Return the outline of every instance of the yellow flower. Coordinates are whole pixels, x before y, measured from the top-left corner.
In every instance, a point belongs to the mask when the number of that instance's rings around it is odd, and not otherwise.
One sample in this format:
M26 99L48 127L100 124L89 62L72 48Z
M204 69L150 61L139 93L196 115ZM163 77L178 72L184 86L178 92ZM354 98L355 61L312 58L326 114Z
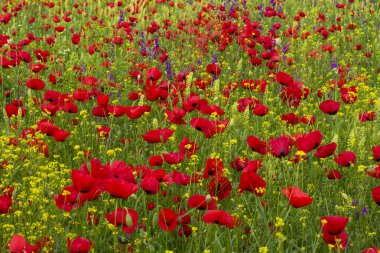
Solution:
M259 253L268 253L268 251L269 251L267 247L263 246L265 247L259 247Z

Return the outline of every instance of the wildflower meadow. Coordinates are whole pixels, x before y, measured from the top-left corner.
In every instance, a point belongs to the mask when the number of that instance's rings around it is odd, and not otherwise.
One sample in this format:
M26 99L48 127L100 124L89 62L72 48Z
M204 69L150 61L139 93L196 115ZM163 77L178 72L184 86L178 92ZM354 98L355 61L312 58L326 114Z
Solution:
M377 253L380 246L380 2L375 0L132 0L101 1L52 0L5 0L0 3L0 202L0 252L22 253L151 252L173 253L190 252L210 253L251 252L263 253L332 252Z

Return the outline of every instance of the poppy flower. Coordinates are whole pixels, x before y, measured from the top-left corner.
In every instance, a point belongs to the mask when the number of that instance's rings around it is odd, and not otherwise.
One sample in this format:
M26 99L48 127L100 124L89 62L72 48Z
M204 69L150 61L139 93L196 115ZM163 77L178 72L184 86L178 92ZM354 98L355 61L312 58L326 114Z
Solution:
M126 106L124 109L125 114L131 119L136 119L140 117L146 112L150 112L151 110L151 106L147 105L144 105L140 106Z
M70 132L63 130L59 128L58 128L54 131L53 135L54 139L58 142L63 142L70 134Z
M374 200L376 204L380 206L380 186L375 187L372 191L372 195L373 199Z
M221 226L224 226L228 228L233 228L235 225L234 219L231 214L223 210L208 210L202 217L202 221L204 221L206 223L213 224L217 224Z
M161 72L157 67L153 67L153 68L148 69L146 73L146 83L149 84L154 84L162 77L162 73Z
M302 136L296 140L296 146L299 151L304 151L302 152L308 153L312 150L318 147L322 141L322 134L319 130L315 130L315 131L310 132Z
M92 244L88 239L81 237L77 237L73 240L72 240L69 238L67 238L69 253L85 253L89 252L92 246Z
M71 40L73 45L78 45L80 42L81 38L80 34L74 33L73 32Z
M205 102L207 103L207 101L201 100L199 96L197 95L192 95L188 97L187 97L183 103L182 105L182 109L186 112L190 112L197 109L201 103Z
M380 164L378 164L377 167L372 170L367 171L367 175L368 175L375 178L380 179Z
M247 137L247 143L249 147L250 148L254 151L257 152L262 155L266 155L268 151L267 152L267 147L266 142L263 141L258 138L258 137L250 135L250 136Z
M368 111L366 112L362 113L364 114L359 114L359 120L364 123L364 122L369 121L375 120L374 119L376 115L374 111Z
M166 163L171 164L177 164L182 162L184 158L184 155L181 153L177 153L171 152L169 153L163 153L162 156Z
M93 187L95 185L100 182L99 181L99 180L89 175L89 173L82 170L72 170L71 173L71 178L75 189L80 192L89 192Z
M329 171L326 167L325 172L326 174L328 179L331 180L335 180L335 179L339 180L342 179L343 176L342 175L337 169L332 169L329 173Z
M167 110L166 112L168 120L172 123L178 125L182 125L187 123L183 120L183 118L186 114L186 111L181 108L176 108L178 107L174 106L173 111Z
M284 157L288 155L291 151L291 150L293 143L292 139L290 137L286 136L280 136L282 137L273 138L269 140L269 149L271 154L276 157Z
M379 249L377 247L373 246L372 247L368 247L363 250L362 253L379 253Z
M150 156L148 159L148 161L151 167L152 166L162 166L163 164L163 160L162 156Z
M177 170L173 170L173 172L169 174L166 174L164 178L163 177L163 182L164 182L169 185L175 183L179 185L188 185L191 181L191 177L185 173L181 172L180 172Z
M131 183L125 180L116 178L109 178L107 179L103 179L102 182L104 186L106 191L108 191L111 196L118 198L127 198L131 195L135 193L139 188L136 184Z
M290 203L293 207L298 208L306 206L312 203L313 199L314 198L312 198L301 190L300 188L296 187L290 187L282 189L282 193L288 198Z
M327 233L323 233L323 237L326 244L330 245L334 245L334 248L345 249L348 244L348 237L345 231L342 232L342 233L334 235L334 234Z
M244 169L240 177L240 180L238 188L239 190L238 194L242 194L244 191L248 191L260 197L264 195L266 188L266 182L256 173L253 170L249 169Z
M220 158L207 158L205 168L203 175L204 178L207 178L211 176L220 176L223 174L223 170L225 166Z
M12 200L11 196L1 195L0 196L0 214L6 214L8 213L10 208L12 204Z
M314 156L318 157L319 158L325 158L332 155L335 151L337 147L337 144L334 142L327 144L319 147L315 153L314 152Z
M200 147L196 145L196 143L189 140L187 136L185 136L182 140L179 145L179 149L180 153L184 154L185 155L189 158L194 154L195 154L197 150L199 150Z
M349 151L345 151L341 153L333 160L339 165L345 167L347 167L355 163L356 159L356 157L355 153Z
M22 117L26 115L27 111L27 110L21 107L10 104L6 104L8 105L5 105L5 111L8 117L10 117L14 115L14 116L18 116L20 111Z
M320 224L322 228L322 232L325 233L327 233L331 235L337 235L341 234L344 230L344 229L348 222L348 218L340 216L325 216L321 218L320 219Z
M45 84L44 81L38 78L31 78L33 79L29 79L26 84L27 87L34 90L43 90L45 88Z
M158 218L158 224L162 230L163 229L165 231L172 231L176 228L178 217L178 215L172 210L168 208L163 208L165 209L160 210Z
M341 103L333 100L327 100L321 103L320 103L319 107L322 112L326 114L333 115L335 115L338 111L340 107Z
M195 129L204 133L205 137L206 138L210 138L214 135L213 130L214 132L214 126L213 122L207 119L200 117L195 118L191 119L190 123Z
M276 78L277 82L278 82L282 85L287 86L293 86L294 84L295 83L293 78L288 74L284 72L279 72L276 74Z
M187 205L191 208L195 208L199 210L215 210L217 205L215 199L210 195L206 196L197 194L195 194L188 198Z
M208 185L208 191L210 195L218 198L218 200L221 200L226 198L229 197L232 190L232 185L229 179L225 177L221 176L218 177L214 176L210 181Z
M128 234L133 233L135 230L137 226L138 222L138 214L135 210L127 208L119 207L116 210L111 213L109 213L105 214L106 219L112 224L117 227L121 225L123 227L123 231Z
M141 181L140 186L147 194L149 194L153 195L158 193L160 189L160 183L157 178L152 175L145 175Z
M74 208L81 206L82 204L79 200L79 192L75 190L74 186L73 185L69 185L64 187L59 195L55 194L54 197L55 202L58 208L67 212L69 212Z
M269 108L266 106L262 104L259 104L255 106L253 110L253 114L257 115L258 116L264 116L269 112Z
M221 72L221 68L217 65L214 63L210 64L209 63L206 67L206 72L215 76L219 76Z
M244 169L246 165L249 160L248 158L236 157L232 162L231 160L230 165L234 170L239 171L243 170Z
M166 143L169 138L174 132L175 131L168 128L164 128L162 129L155 129L147 131L146 133L142 135L142 138L146 141L150 143L160 143L158 142Z
M9 251L12 253L38 253L40 247L38 246L34 246L28 243L24 237L18 234L15 234L11 239L9 243Z

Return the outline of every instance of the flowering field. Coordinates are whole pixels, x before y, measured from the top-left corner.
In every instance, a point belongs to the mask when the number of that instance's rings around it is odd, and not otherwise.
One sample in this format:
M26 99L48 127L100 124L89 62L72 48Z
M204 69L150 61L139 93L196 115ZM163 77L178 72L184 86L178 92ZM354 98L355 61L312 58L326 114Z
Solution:
M87 1L8 1L0 3L0 98L1 102L0 147L0 252L294 252L377 252L380 245L380 130L378 117L380 108L380 71L379 2L366 0L311 0L307 1L287 0L221 0Z

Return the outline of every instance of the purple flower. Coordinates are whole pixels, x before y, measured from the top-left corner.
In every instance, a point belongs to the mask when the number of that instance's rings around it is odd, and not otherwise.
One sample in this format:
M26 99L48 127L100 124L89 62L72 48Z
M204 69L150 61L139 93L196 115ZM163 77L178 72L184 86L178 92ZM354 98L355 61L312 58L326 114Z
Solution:
M218 62L218 59L216 55L212 55L213 61L212 59L212 64L214 64Z
M358 200L355 200L352 202L352 206L354 206L358 205L359 201Z

